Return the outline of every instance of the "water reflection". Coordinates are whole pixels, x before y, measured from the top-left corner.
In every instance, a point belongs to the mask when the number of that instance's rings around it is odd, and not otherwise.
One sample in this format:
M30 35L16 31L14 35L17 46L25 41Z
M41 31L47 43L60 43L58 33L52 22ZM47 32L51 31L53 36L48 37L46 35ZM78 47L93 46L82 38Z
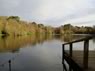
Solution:
M2 60L6 60L7 62L7 67L5 64L5 68L6 70L6 66L9 70L10 71L27 71L27 69L30 69L30 71L62 71L61 62L62 62L61 59L61 49L62 43L67 42L81 38L80 36L70 36L54 35L38 35L36 36L24 36L14 37L10 36L6 37L0 37L0 61L1 59L0 65L2 61ZM15 57L14 59L16 60L12 60L11 58L8 57ZM14 56L17 55L18 52L19 56L17 57ZM7 71L5 70L1 70L0 68L0 71ZM64 64L63 67L66 67ZM15 63L12 63L13 62Z
M51 40L52 39L52 35L47 36L46 34L46 36L40 35L38 36L40 37L32 36L26 36L12 37L14 36L2 37L0 39L0 52L14 52L12 53L20 51L19 50L19 48L29 45L31 46L35 46L37 43L41 43L40 44L47 40Z
M12 53L20 51L19 50L19 48L29 45L31 46L35 46L37 44L41 44L45 41L49 41L53 39L57 39L62 41L67 42L71 41L77 38L78 37L73 36L75 37L71 36L67 36L57 35L52 36L54 35L41 35L37 36L23 36L15 37L11 36L5 37L0 37L0 52L14 52Z
M85 37L84 36L80 36L76 35L78 36L74 35L72 35L68 36L70 35L65 36L61 35L39 35L35 36L21 36L15 37L11 36L5 37L6 36L0 37L0 52L14 52L12 53L17 52L20 50L18 49L28 45L33 46L35 46L37 44L41 44L45 41L49 41L55 39L62 41L64 44L64 42L68 42L81 38ZM93 43L94 41L95 39L93 39Z
M54 39L55 38L62 41L67 42L69 42L79 39L86 37L87 36L75 35L64 35L66 36L62 35L54 35Z

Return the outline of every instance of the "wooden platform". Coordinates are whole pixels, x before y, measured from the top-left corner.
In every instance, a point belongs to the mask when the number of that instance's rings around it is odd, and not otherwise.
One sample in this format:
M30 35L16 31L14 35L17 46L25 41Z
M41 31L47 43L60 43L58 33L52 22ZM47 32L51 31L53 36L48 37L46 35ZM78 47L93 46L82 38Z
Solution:
M88 58L88 69L85 69L85 71L95 71L95 51L89 51ZM83 61L87 60L83 58L83 51L73 51L73 55L72 55L76 63L80 65L82 67L84 67L84 62Z
M73 51L72 55L72 59L84 70L82 71L95 71L95 51L89 51L88 59L85 59L83 53L84 55L83 51ZM85 64L84 61L88 61L88 63L86 64L89 64L85 66L88 66L88 68L84 68ZM70 51L65 51L68 53Z
M70 42L68 42L62 45L62 62L64 65L64 59L66 61L69 66L69 71L73 71L71 70L76 71L95 71L95 50L91 51L90 49L89 51L89 40L93 38L91 37L86 37L88 38L84 38ZM73 50L73 44L79 42L81 42L84 41L83 43L84 43L83 51L81 50ZM65 50L65 45L69 45L69 50Z

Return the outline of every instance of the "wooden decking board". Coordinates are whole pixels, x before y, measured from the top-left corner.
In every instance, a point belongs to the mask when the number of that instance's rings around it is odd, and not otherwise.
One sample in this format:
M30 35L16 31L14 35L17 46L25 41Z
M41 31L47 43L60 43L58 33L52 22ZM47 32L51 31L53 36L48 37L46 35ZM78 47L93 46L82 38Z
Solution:
M88 62L88 69L83 70L85 71L95 71L95 51L89 51ZM73 51L72 57L77 64L82 67L83 67L83 51ZM68 50L67 52L69 53Z

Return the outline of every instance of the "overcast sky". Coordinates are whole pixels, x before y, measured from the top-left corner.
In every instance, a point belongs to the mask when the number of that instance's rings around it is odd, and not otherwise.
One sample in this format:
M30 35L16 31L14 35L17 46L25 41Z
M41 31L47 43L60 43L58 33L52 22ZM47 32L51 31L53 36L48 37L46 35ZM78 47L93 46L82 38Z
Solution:
M46 25L57 26L63 25L69 23L71 23L73 25L83 25L84 27L84 25L88 26L86 25L90 26L95 25L95 0L0 0L0 15L3 16L9 16L14 15L22 17L20 18L27 21L34 21L38 23L41 23Z

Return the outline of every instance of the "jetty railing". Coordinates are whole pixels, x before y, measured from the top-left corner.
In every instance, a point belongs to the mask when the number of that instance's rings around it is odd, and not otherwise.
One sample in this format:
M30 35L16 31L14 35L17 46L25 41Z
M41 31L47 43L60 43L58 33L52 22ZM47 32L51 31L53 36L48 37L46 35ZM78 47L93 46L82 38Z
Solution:
M62 63L65 68L66 71L67 71L66 66L64 66L64 61L66 61L68 63L69 67L69 71L73 71L71 70L76 71L85 71L83 70L88 68L88 59L89 45L89 40L93 38L94 37L87 37L85 38L84 38L70 42L69 42L62 44ZM84 47L83 52L83 67L82 67L75 61L73 55L72 57L73 48L73 44L78 42L82 42L83 41L84 41L83 44L84 42L84 46L83 49ZM65 47L66 49L65 45L69 45L69 53L66 52Z

